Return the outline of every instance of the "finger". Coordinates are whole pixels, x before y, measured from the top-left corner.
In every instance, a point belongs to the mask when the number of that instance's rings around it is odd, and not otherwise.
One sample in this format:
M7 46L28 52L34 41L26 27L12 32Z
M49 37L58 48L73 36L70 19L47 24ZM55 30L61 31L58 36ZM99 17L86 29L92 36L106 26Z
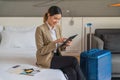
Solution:
M62 38L64 42L67 38Z
M64 41L63 38L60 38L59 41L60 42L62 43Z
M66 39L67 38L61 38L62 40L63 43Z

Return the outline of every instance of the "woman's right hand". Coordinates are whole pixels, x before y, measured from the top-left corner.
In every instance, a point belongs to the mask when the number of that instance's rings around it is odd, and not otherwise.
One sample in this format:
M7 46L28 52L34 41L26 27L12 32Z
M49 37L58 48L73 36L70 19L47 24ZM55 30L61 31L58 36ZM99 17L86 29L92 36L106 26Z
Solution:
M54 41L56 43L62 43L67 39L65 38L60 38Z

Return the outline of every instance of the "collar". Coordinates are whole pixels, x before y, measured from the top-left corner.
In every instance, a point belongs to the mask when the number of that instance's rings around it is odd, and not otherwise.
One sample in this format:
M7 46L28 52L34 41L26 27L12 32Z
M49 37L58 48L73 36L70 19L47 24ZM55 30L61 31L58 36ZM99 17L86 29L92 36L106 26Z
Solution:
M50 30L55 30L55 25L53 29L52 26L51 27L47 21L46 23L47 25Z

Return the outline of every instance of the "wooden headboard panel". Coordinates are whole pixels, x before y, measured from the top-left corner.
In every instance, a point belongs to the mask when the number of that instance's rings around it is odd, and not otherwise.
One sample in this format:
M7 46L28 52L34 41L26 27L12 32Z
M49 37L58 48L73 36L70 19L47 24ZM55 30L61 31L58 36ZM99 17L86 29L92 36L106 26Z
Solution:
M1 44L2 37L0 32L0 42Z

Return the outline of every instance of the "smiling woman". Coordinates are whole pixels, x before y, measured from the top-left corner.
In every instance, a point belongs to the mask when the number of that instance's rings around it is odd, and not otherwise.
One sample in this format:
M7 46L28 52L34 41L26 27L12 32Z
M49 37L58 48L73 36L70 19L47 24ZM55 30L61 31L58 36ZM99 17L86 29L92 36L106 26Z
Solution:
M85 80L85 77L84 77L79 65L79 64L76 58L72 56L62 56L61 51L65 50L67 48L65 47L71 46L71 42L72 42L71 40L67 41L63 46L60 46L60 43L63 43L65 39L62 35L62 30L60 25L58 24L60 19L61 19L62 15L62 13L61 9L57 6L51 6L48 10L46 14L45 12L44 20L44 24L41 25L37 27L35 35L37 49L36 53L36 57L37 63L36 61L37 66L41 66L45 68L58 69L59 69L64 73L66 78L68 78L68 80Z

